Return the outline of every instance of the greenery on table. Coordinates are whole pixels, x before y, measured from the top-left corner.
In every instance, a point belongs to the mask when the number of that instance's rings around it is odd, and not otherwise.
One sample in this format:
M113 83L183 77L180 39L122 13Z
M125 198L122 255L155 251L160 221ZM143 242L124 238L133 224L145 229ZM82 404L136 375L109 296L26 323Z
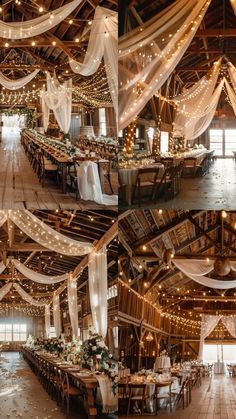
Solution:
M81 358L82 366L91 370L95 367L98 371L102 372L110 378L113 384L112 386L113 392L115 395L118 379L118 367L116 363L113 358L113 356L106 345L101 335L95 334L91 334L89 338L82 343L81 348Z

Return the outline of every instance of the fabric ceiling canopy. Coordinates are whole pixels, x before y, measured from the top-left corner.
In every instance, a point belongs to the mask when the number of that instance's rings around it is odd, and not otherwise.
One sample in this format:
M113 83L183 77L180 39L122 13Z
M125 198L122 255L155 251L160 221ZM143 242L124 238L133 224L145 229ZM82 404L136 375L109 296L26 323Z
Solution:
M162 86L171 74L185 53L201 23L211 1L209 0L179 0L149 21L144 24L140 27L124 35L121 39L119 45L119 80L120 84L119 91L119 128L123 129L138 115L150 99Z
M61 7L53 11L47 13L37 18L31 20L18 22L6 22L0 19L0 37L10 39L22 39L36 36L46 32L54 27L68 17L83 0L73 0L72 2L68 3Z
M172 261L176 267L188 277L194 281L200 284L210 288L219 289L230 289L236 287L236 280L217 280L204 276L214 270L214 260L210 260L209 262L199 259L173 259ZM230 261L232 270L236 271L236 262Z
M26 85L27 84L34 78L35 78L38 73L39 73L40 69L37 69L33 71L33 72L26 76L15 80L14 79L10 79L7 77L1 72L0 73L0 84L6 88L6 89L13 90L19 89Z

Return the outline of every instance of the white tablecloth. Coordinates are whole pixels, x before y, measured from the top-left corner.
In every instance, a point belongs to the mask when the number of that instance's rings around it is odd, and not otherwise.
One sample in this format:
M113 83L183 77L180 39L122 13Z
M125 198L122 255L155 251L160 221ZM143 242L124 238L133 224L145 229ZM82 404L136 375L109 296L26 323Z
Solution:
M102 194L102 190L98 170L98 166L95 162L89 161L85 161L77 167L77 177L78 187L80 194L81 199L86 200L94 201L98 203L98 204L107 205L111 206L118 205L118 195L110 195Z
M132 205L132 188L136 183L138 172L138 167L131 167L129 168L120 168L119 170L121 181L125 186L126 184L126 196L124 197L125 201L128 205ZM161 178L164 173L164 165L162 164L154 164L156 165L146 166L144 168L158 167L159 169L158 178L161 179ZM145 180L149 180L147 179L151 177L148 173L146 176L145 174Z

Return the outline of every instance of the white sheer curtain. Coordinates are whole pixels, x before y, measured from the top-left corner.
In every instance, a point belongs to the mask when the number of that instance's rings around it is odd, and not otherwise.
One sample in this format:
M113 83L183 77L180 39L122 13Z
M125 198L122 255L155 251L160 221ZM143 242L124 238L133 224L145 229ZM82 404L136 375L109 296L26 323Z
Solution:
M185 138L185 142L192 140L200 136L208 127L213 119L223 86L224 82L223 79L215 90L217 80L219 75L221 60L219 61L215 63L212 71L204 78L190 89L189 92L185 90L183 94L174 99L178 107L174 123L174 134L183 136Z
M236 338L236 316L234 315L230 316L221 316L221 320L222 322L225 326L231 335L235 338Z
M73 338L77 338L78 336L78 307L77 286L77 279L72 277L72 275L70 275L67 283L68 303L69 312Z
M41 95L41 100L42 114L43 124L44 132L46 132L48 128L49 122L50 110L46 103L45 98L46 91L45 87L43 87Z
M7 267L9 263L9 259L6 260L6 265L2 260L0 263L0 274L3 273L6 268Z
M45 337L48 338L49 338L50 334L50 305L45 305Z
M149 21L132 31L121 37L119 44L119 123L119 129L125 128L141 111L150 99L162 86L171 74L183 56L191 42L203 19L211 0L179 0Z
M41 34L51 29L57 25L70 15L75 9L84 0L75 0L59 8L49 12L37 18L26 21L14 22L6 22L0 19L0 37L10 39L23 39L36 36Z
M230 2L236 16L236 0L230 0Z
M14 90L19 89L26 85L27 84L34 78L35 78L38 73L39 73L40 69L36 69L31 73L24 77L17 79L10 79L7 77L1 72L0 73L0 84L9 90Z
M209 336L213 330L214 330L220 319L220 316L216 315L207 315L203 314L202 317L201 324L200 339L199 352L198 356L198 360L203 360L203 350L204 342L207 336Z
M118 13L108 9L98 6L97 7L94 15L94 19L90 28L91 29L87 51L83 63L78 62L72 59L69 61L72 70L76 73L86 76L94 74L98 69L101 63L103 56L109 88L113 103L114 108L117 115L118 107L118 67L117 63L118 57Z
M41 307L44 306L45 306L45 302L40 302L32 297L26 292L24 290L18 283L13 283L13 286L15 289L23 299L32 305Z
M88 274L90 303L94 328L96 333L102 335L105 339L107 332L107 320L108 316L107 299L107 257L106 246L104 246L101 251L97 252L93 252L89 254Z
M56 295L54 292L53 299L53 316L54 324L56 335L56 337L60 337L61 333L61 320L60 303L60 295Z
M42 91L41 98L44 109L46 111L45 118L45 124L46 122L48 108L52 110L54 114L58 124L61 130L66 134L69 132L71 122L72 104L72 79L67 80L61 85L54 74L53 79L47 71L47 91Z
M69 273L61 274L63 275L55 276L45 275L30 269L18 260L14 259L12 261L16 269L29 279L30 279L35 282L45 284L55 284L59 282L63 281L69 278Z
M8 293L11 289L12 287L12 283L7 283L9 284L6 284L0 288L0 302L3 299L6 294L8 294Z
M210 288L219 289L231 289L236 287L236 280L218 280L210 278L205 275L213 270L214 266L214 261L210 261L208 262L196 259L192 260L184 259L183 260L173 259L173 262L176 267L188 277L194 281L202 285ZM232 269L235 270L232 263L231 264Z
M0 225L6 221L8 216L25 234L26 234L30 237L35 241L45 247L53 251L57 252L61 254L73 256L81 256L89 253L92 249L93 245L87 242L77 241L66 236L58 232L46 224L29 211L27 210L0 210Z

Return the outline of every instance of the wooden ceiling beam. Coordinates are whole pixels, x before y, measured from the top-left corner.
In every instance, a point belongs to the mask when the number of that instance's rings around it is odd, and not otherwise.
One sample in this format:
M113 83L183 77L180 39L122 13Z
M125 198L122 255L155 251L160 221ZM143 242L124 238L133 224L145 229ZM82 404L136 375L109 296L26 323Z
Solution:
M201 29L196 32L195 36L196 38L209 37L223 38L228 37L232 37L232 38L236 37L236 28L224 28L226 29L218 28L210 28L208 29Z

